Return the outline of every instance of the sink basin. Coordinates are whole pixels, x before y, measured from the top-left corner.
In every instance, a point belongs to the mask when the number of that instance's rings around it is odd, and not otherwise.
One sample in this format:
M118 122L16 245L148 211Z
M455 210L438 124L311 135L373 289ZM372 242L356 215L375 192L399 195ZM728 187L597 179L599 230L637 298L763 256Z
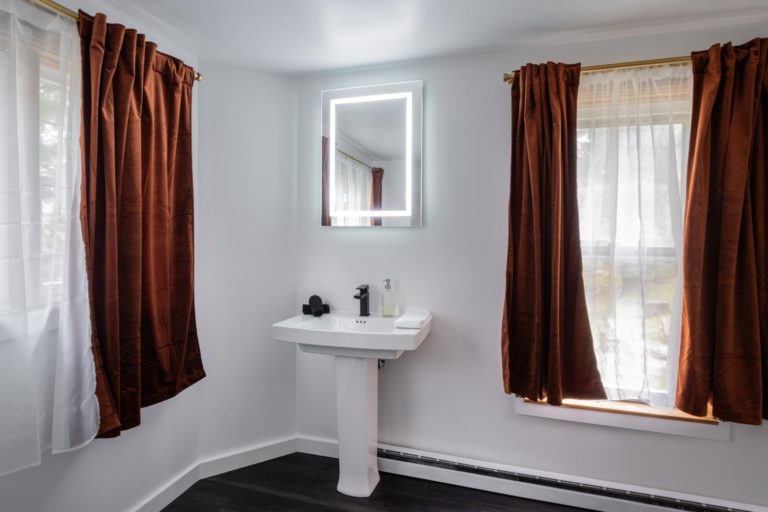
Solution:
M406 351L416 350L431 330L431 320L421 329L399 329L394 327L394 318L385 318L378 316L361 317L356 314L334 312L322 316L298 315L273 324L273 336L277 341L297 343L302 351L333 356L335 360L337 421L339 448L339 472L338 491L349 496L368 497L372 493L379 481L377 461L378 359L397 359Z
M431 328L431 321L421 329L399 329L394 327L394 318L386 318L378 316L361 317L353 313L335 312L318 317L307 315L297 315L273 325L273 335L276 340L297 343L303 352L354 357L382 359L397 359L405 351L415 350L428 335Z

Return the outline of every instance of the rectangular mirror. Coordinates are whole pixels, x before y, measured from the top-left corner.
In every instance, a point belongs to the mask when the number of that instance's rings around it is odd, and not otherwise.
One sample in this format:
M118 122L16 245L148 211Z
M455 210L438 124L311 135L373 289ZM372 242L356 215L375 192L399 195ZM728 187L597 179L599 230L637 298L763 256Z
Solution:
M322 225L363 227L374 226L421 226L422 140L422 81L398 83L322 91Z

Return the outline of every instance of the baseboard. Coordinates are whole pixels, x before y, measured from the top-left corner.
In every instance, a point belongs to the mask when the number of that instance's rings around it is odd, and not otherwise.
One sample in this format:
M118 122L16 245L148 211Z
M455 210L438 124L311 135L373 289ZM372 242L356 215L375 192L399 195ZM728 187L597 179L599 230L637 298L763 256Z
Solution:
M199 480L197 465L193 465L172 478L163 485L153 494L147 498L131 511L133 512L159 512L190 487Z
M296 451L302 453L335 458L338 458L338 444L337 440L327 438L323 438L311 436L305 436L300 434L296 438Z
M198 464L198 470L199 474L198 479L202 479L259 463L276 458L291 454L297 452L297 438L292 436L264 443L242 450L229 452L229 453L205 459Z
M270 441L239 450L229 452L204 459L189 467L172 478L163 485L153 494L134 508L132 512L159 512L190 487L199 480L230 471L297 452L297 438L292 436Z
M416 463L389 457L379 457L380 471L406 476L530 499L607 512L633 512L670 511L669 507L663 507L592 494L463 471L434 464ZM207 458L189 467L164 484L151 496L134 508L132 512L159 512L198 480L297 452L329 457L338 457L338 444L336 440L311 436L300 435L273 440L257 445ZM541 478L621 490L630 493L642 493L673 498L685 502L707 503L715 510L742 510L752 512L768 512L767 507L663 490L628 485L610 481L583 478L572 475L546 472L389 445L379 444L380 451L399 452L427 460L446 461L460 465L512 473L518 473Z

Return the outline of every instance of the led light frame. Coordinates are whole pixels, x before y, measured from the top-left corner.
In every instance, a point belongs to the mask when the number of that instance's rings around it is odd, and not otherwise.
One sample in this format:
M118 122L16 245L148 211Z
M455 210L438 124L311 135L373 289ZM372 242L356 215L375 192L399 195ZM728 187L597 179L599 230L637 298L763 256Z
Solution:
M368 95L331 99L329 117L329 186L330 217L356 218L361 217L411 217L412 213L413 133L413 91ZM406 202L404 210L359 210L339 211L335 209L336 201L335 193L336 147L336 106L338 105L396 100L406 99L406 125L405 186Z

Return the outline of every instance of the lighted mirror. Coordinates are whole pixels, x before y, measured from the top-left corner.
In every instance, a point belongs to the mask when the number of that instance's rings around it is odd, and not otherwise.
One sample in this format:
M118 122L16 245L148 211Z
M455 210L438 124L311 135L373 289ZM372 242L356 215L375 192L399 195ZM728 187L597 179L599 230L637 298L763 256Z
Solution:
M326 226L370 227L375 226L421 226L422 134L422 81L407 82L322 91L322 224Z

